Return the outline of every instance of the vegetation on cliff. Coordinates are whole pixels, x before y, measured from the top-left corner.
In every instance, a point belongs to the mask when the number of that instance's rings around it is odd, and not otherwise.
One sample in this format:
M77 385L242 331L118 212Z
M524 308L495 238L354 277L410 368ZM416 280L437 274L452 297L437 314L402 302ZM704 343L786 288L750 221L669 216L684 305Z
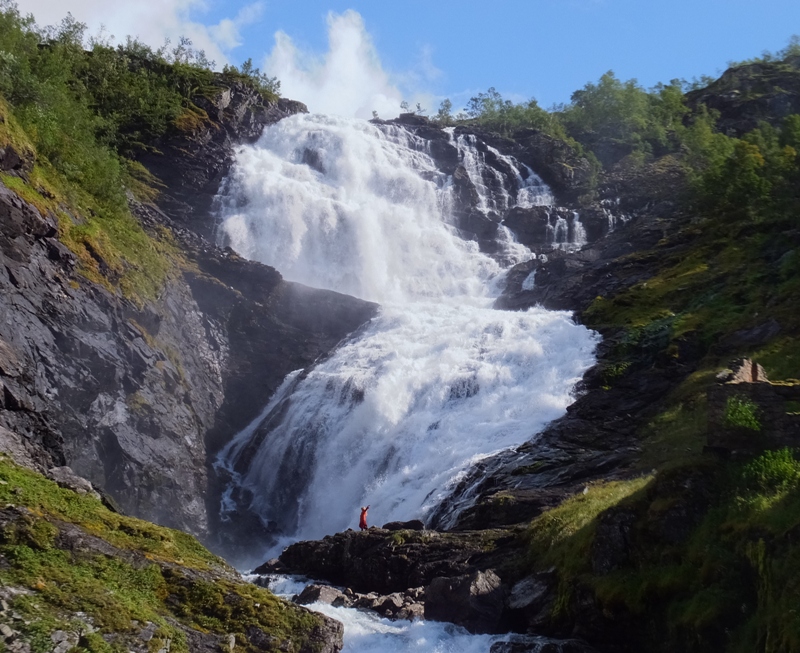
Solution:
M792 385L800 369L800 327L796 307L800 289L800 193L800 115L777 116L753 106L721 114L700 104L690 111L681 95L676 97L674 123L665 142L648 133L647 122L629 121L633 132L591 139L569 130L590 151L611 140L647 157L665 155L681 161L689 182L689 193L676 198L674 211L684 217L653 248L627 254L618 262L622 267L646 272L593 301L581 314L582 321L610 336L613 345L603 360L605 389L632 382L638 372L657 370L683 380L660 402L654 419L638 428L640 451L632 479L589 485L586 491L535 519L528 528L529 563L535 569L559 568L559 586L552 614L555 623L589 622L600 614L608 633L623 624L629 641L652 642L653 650L800 651L800 621L795 610L800 594L796 579L800 563L796 534L800 524L800 465L797 448L758 453L775 434L766 433L756 404L746 398L730 397L725 410L725 426L752 434L751 460L727 461L702 452L715 426L708 418L708 397L716 376L734 358L748 355L762 364L770 378ZM783 53L741 73L766 94L774 71L800 80L794 41ZM618 100L634 90L607 77L586 89L590 94L616 87ZM618 172L619 156L607 162L609 176ZM590 596L597 611L585 611ZM576 97L564 116L575 111Z
M326 632L330 628L325 618L280 600L267 591L241 580L236 572L186 534L112 512L96 498L67 490L0 455L0 536L0 598L7 602L0 616L35 653L49 653L56 642L52 634L60 632L78 650L106 653L113 651L144 650L184 651L230 644L232 634L237 650L322 651Z
M22 16L13 2L3 0L0 9L0 147L13 152L22 160L13 170L3 165L2 181L40 209L58 216L61 240L78 255L84 276L111 287L119 286L128 297L141 300L154 297L174 264L175 253L167 237L146 233L130 213L127 192L144 200L153 200L160 185L136 159L137 153L153 149L162 136L188 131L209 120L208 113L193 102L200 96L214 96L226 85L241 81L257 89L267 101L276 99L279 87L277 80L265 76L248 61L240 68L226 66L221 74L213 73L202 51L196 51L186 39L173 48L152 49L135 39L117 47L89 38L87 51L86 26L68 16L57 28L39 28L31 16Z

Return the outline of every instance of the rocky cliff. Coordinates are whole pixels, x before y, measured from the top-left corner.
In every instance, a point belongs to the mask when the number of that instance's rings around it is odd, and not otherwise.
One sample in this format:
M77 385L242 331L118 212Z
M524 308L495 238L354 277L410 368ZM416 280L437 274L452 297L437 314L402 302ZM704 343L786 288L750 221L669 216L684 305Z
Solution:
M143 301L125 296L114 284L113 274L99 284L82 275L79 259L60 241L58 220L4 186L0 187L0 377L3 387L0 424L25 436L30 454L47 467L66 465L106 490L123 511L207 538L218 504L208 466L216 450L254 417L288 372L308 365L373 316L376 306L335 293L315 290L284 281L276 270L240 259L233 252L219 249L203 237L213 231L212 198L232 158L236 142L257 137L264 125L304 106L286 101L266 105L256 93L235 85L221 90L209 106L209 120L160 144L159 153L142 157L163 184L158 206L131 201L132 211L169 256L172 269L156 299ZM95 251L99 271L110 268ZM24 166L17 166L22 182L25 178Z

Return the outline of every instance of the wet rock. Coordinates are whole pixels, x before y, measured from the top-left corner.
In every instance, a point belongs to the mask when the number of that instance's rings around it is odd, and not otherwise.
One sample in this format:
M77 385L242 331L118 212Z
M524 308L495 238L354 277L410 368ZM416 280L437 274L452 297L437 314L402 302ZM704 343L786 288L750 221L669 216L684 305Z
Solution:
M424 523L420 520L411 520L409 521L400 521L390 522L382 526L382 529L390 531L408 530L421 531L425 529Z
M425 619L424 608L424 603L412 603L403 606L395 615L395 618L399 620L406 620L411 621Z
M343 606L349 607L352 602L343 592L333 587L325 585L317 585L313 584L305 587L299 595L293 598L293 601L301 605L306 605L317 602L339 607Z
M495 642L490 649L490 653L597 653L596 649L581 640L571 639L562 640L533 636L512 635L507 641Z
M376 603L374 609L378 612L386 616L393 616L404 606L404 597L398 592L386 596L380 597L380 601Z
M446 621L460 625L474 633L492 633L497 632L503 610L506 589L497 575L492 570L457 577L439 578L433 579L426 589L424 618L440 621Z

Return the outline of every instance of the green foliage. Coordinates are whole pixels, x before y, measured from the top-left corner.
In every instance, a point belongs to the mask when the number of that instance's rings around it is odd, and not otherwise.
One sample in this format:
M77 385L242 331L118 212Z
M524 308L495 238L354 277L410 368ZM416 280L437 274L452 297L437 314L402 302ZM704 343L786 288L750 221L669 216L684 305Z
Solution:
M559 572L559 595L554 610L559 615L572 610L572 590L578 585L592 592L601 612L618 620L635 619L652 639L654 651L707 651L785 653L800 651L800 615L795 611L800 591L800 547L792 535L800 525L800 464L794 452L786 449L763 454L749 463L734 465L699 463L662 472L634 492L619 490L580 503L580 495L532 521L527 536L531 544L530 565L542 569L554 564ZM625 537L628 560L620 567L606 574L592 572L591 555L597 521L604 511L621 505L634 520ZM686 518L694 523L678 538ZM671 537L664 537L665 529L676 529Z
M442 126L445 127L452 125L454 121L452 113L453 106L451 100L446 99L441 102L438 112L432 117L433 121Z
M760 431L762 427L758 417L758 406L751 400L746 397L736 396L732 396L727 399L724 415L724 424L729 427L742 428L754 431Z
M528 550L527 555L528 565L535 568L557 567L561 571L558 604L554 607L557 614L568 610L572 579L588 570L589 549L594 535L597 516L612 506L617 505L642 491L652 480L652 476L644 476L626 481L615 481L590 485L585 493L578 494L533 520L524 535Z
M148 236L129 212L126 191L131 190L138 199L151 201L156 198L158 183L138 164L128 159L163 136L180 130L191 132L208 120L207 113L193 103L198 97L215 96L226 83L248 83L270 100L278 96L279 82L264 75L248 61L239 68L227 67L219 78L212 73L204 53L183 37L171 51L166 47L155 51L133 38L115 48L101 40L90 40L88 50L84 49L86 26L68 15L58 26L41 30L29 16L22 16L13 1L0 0L0 96L0 146L9 143L35 163L28 180L2 175L2 181L40 209L58 215L62 241L78 255L81 274L139 302L157 296L177 257L168 239Z
M740 491L744 496L763 495L774 497L800 488L800 462L797 458L795 450L784 448L780 450L764 452L761 456L746 464L741 471L741 480Z
M56 629L82 632L79 648L100 653L129 649L124 639L150 620L158 626L151 643L155 652L171 641L171 650L182 653L188 650L186 638L178 623L206 632L236 635L237 650L300 650L307 646L309 635L318 625L317 615L283 602L264 589L234 580L232 570L189 535L108 511L98 500L61 488L37 474L17 466L0 455L0 506L25 506L26 510L0 530L0 583L30 590L14 599L12 608L24 618L24 624L18 625L35 653L47 653L54 647L49 635ZM80 536L57 537L67 523L86 531ZM252 645L247 639L253 628L261 628L265 634L263 641ZM99 632L89 633L77 618L81 614L89 618ZM109 543L97 547L86 534ZM111 645L102 635L113 634ZM117 548L112 554L107 544Z
M153 559L180 563L203 569L228 568L224 561L210 553L193 538L183 532L157 526L141 520L124 516L106 509L99 500L64 489L36 474L13 464L0 455L0 489L0 505L20 504L82 527L91 533L101 535L118 548L147 551ZM42 540L27 543L43 548Z
M680 135L684 128L682 122L688 110L684 103L681 81L674 80L668 85L660 84L649 92L642 88L635 80L621 81L610 70L596 83L589 83L584 88L573 93L570 104L560 109L559 116L568 133L585 147L596 154L600 160L611 162L627 153L662 153L675 150L680 142Z
M534 98L523 104L515 104L508 100L504 100L493 86L485 93L480 93L469 100L466 109L467 116L474 119L478 119L481 125L503 134L508 134L522 127L530 127L538 129L546 129L550 122L550 114L539 106Z
M698 117L687 135L686 143L690 153L690 162L696 201L700 208L708 214L750 220L789 219L796 224L797 209L800 204L798 185L800 178L800 116L791 114L778 129L766 123L739 139L714 132L713 117L706 113Z
M229 81L240 81L252 86L261 93L264 98L268 100L274 100L278 98L280 94L280 81L275 77L270 77L253 66L252 59L248 58L238 69L235 65L227 65L223 67L222 75L224 80Z

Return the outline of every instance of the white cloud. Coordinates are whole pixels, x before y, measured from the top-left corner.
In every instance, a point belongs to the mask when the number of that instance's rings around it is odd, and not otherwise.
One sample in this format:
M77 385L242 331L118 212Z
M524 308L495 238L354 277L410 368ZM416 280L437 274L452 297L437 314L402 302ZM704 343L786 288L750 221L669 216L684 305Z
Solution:
M206 25L195 19L194 15L207 11L209 5L203 0L160 0L156 2L144 2L140 0L73 0L68 7L49 0L17 0L20 12L33 14L41 26L60 23L68 11L78 20L88 25L90 34L96 34L102 26L120 42L128 35L138 38L153 47L160 47L167 38L175 44L182 35L192 40L195 48L205 50L207 57L216 61L218 66L228 62L228 53L241 43L240 29L258 20L263 12L263 3L257 2L242 8L234 18L226 18L215 25Z
M256 2L242 8L238 13L234 19L225 18L216 25L209 28L209 32L214 39L223 49L230 50L242 44L241 38L240 29L258 21L263 13L264 5L260 2Z
M284 96L303 101L312 112L367 118L375 111L383 117L394 117L399 113L401 101L406 98L413 106L417 101L426 107L431 96L418 89L441 73L433 65L429 50L423 49L415 71L392 76L384 69L377 51L360 14L351 9L341 14L329 13L327 18L329 46L327 53L319 54L300 50L289 35L277 31L272 52L266 57L263 69L271 76L277 76L281 83L281 91Z

